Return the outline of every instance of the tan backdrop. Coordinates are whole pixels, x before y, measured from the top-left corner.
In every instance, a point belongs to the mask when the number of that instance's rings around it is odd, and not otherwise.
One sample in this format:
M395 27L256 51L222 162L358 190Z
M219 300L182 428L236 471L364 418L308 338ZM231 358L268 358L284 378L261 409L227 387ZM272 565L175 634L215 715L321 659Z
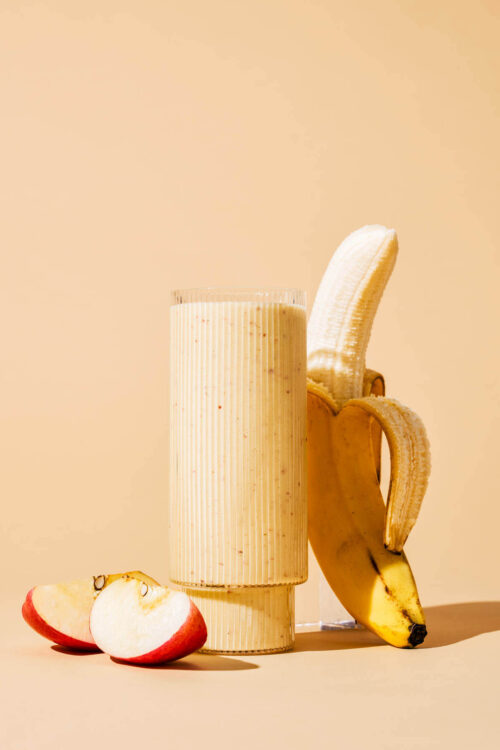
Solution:
M2 545L3 587L17 598L32 584L138 567L165 579L168 416L168 309L170 288L195 285L301 286L311 299L333 249L348 232L368 222L394 226L400 235L400 258L376 321L367 364L386 373L389 391L419 412L427 424L433 448L433 479L408 550L425 604L493 598L498 595L499 459L499 258L498 231L500 7L496 1L406 0L309 1L159 0L2 0L0 5L1 173Z

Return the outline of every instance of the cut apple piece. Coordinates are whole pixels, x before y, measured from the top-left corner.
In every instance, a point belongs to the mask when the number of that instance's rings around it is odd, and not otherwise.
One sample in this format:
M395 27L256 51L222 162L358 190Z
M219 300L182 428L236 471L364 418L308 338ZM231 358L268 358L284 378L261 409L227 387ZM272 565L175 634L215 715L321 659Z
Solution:
M94 581L102 588L105 584L105 576L98 576L94 578L73 581L68 583L36 586L28 592L22 608L22 613L25 620L36 632L60 645L74 649L92 651L99 651L91 634L89 626L89 618L91 609L98 591L94 586Z
M207 631L205 622L199 610L185 593L157 585L151 585L132 578L122 578L108 585L95 601L90 615L90 628L94 641L102 651L119 660L137 664L154 664L178 659L200 649L207 639Z
M124 575L138 579L148 585L157 585L156 581L138 570L124 574L100 575L85 579L64 583L37 586L29 591L22 608L22 614L26 622L39 634L58 644L75 650L100 651L93 638L89 626L90 613L96 598L104 588Z

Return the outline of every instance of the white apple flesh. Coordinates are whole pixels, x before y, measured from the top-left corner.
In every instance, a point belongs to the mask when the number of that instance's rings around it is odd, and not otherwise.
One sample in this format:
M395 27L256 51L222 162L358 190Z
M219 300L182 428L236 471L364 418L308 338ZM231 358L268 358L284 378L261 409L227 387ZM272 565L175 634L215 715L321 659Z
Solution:
M89 624L90 613L97 591L94 586L94 577L60 584L39 585L29 591L22 608L22 613L25 620L37 633L62 646L76 650L95 651L99 650L91 634Z
M108 585L96 599L90 615L90 629L94 640L100 649L118 660L138 664L155 664L178 659L200 649L205 642L207 635L206 625L201 613L185 593L157 585L150 585L132 578L121 578Z
M42 585L32 588L28 593L22 608L22 614L26 622L39 634L64 647L84 651L99 651L90 630L89 622L91 610L97 596L112 582L124 575L135 578L149 585L158 585L156 581L140 571L135 571L123 574L100 575L65 583Z

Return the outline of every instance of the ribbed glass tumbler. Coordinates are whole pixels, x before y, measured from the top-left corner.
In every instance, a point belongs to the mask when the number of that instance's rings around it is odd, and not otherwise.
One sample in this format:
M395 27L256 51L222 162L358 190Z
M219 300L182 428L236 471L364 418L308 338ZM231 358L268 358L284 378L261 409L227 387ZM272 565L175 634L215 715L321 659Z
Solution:
M204 651L228 653L273 652L292 648L294 637L294 586L307 579L307 511L305 466L306 434L306 321L304 292L294 290L195 289L174 291L171 309L171 475L169 505L169 568L171 580L191 596L207 620L208 637Z

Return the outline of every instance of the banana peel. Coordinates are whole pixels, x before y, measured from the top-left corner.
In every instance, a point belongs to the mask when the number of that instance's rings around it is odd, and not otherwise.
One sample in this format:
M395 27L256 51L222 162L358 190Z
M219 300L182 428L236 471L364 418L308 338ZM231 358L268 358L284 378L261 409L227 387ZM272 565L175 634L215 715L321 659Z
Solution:
M393 554L383 543L386 520L386 507L379 486L382 425L357 401L349 402L339 411L331 398L310 380L307 399L308 503L308 533L313 551L328 582L343 605L356 620L394 646L411 648L420 644L426 636L425 620L413 575L404 552Z

